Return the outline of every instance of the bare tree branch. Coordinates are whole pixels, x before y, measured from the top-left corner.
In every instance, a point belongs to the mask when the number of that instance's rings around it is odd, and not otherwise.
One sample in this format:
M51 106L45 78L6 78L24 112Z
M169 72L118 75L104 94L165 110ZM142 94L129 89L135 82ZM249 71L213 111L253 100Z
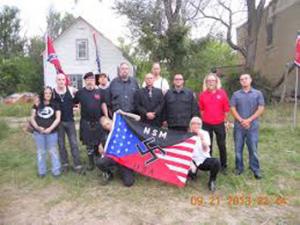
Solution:
M245 49L233 43L232 38L232 17L233 13L230 7L229 7L222 2L223 1L218 0L219 5L225 10L228 12L228 21L225 21L220 15L219 17L211 15L206 14L201 8L198 8L195 4L191 3L195 8L197 7L197 10L201 13L204 18L209 19L220 22L222 25L226 27L226 40L230 47L235 50L238 51L246 58L247 53Z
M231 8L230 8L224 4L221 0L218 0L219 5L220 5L225 9L232 14L232 12Z
M178 15L182 6L182 0L176 0L176 5L173 15L174 18L178 17Z
M198 5L195 7L195 11L193 15L187 18L187 20L191 20L195 19L198 14L200 10L201 5L201 1L202 0L198 1ZM195 5L193 3L190 4Z
M165 0L163 1L164 3L165 12L168 22L170 23L172 20L172 6L170 1L169 0Z
M228 24L223 20L222 19L215 16L209 15L208 15L200 8L198 9L200 13L201 13L204 18L212 19L218 21L224 25L224 26L228 28L229 26L229 24ZM191 1L191 5L196 8L197 6L193 3Z
M266 2L265 0L261 0L257 8L257 25L258 23L257 29L260 27L262 16L264 10L265 2Z

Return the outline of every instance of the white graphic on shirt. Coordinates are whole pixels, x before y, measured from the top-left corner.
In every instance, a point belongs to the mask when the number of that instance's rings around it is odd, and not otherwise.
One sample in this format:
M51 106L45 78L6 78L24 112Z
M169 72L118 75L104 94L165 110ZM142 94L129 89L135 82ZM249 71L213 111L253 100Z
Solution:
M42 109L39 109L37 113L39 117L44 119L48 119L54 115L54 111L53 108L49 107L50 106L46 106Z

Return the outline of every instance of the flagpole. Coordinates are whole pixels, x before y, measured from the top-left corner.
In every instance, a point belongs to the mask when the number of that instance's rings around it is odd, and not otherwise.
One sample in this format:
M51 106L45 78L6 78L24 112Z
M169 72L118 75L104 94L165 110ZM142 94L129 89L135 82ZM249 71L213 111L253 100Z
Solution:
M96 61L98 69L98 72L101 73L101 68L99 54L97 43L96 38L96 34L97 33L93 32L93 37L95 46L96 56Z
M295 100L294 109L293 124L293 128L296 128L297 122L297 107L298 97L297 99L298 95L298 90L299 74L299 68L300 67L296 66L296 74L295 89L295 94L294 98Z

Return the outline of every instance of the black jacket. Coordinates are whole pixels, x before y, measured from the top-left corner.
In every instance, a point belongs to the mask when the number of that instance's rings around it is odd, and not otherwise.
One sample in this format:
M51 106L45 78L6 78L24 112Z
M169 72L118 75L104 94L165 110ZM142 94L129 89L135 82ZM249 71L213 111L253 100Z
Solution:
M164 98L161 89L155 88L153 86L152 91L152 97L150 97L149 92L147 88L144 88L140 89L136 92L134 100L137 113L141 116L141 121L156 126L160 127L161 125L162 113ZM146 114L149 112L155 112L156 116L153 120L148 120Z
M199 112L197 103L192 91L186 88L184 88L179 92L178 93L175 89L171 89L169 90L168 91L164 97L164 116L163 120L168 122L168 126L169 128L180 127L188 128L189 124L190 121L193 116L199 116Z
M126 81L124 81L118 77L114 79L113 79L109 87L108 99L109 105L114 113L116 110L120 109L126 112L134 112L135 107L134 104L134 95L135 93L139 88L138 84L135 78L131 77Z

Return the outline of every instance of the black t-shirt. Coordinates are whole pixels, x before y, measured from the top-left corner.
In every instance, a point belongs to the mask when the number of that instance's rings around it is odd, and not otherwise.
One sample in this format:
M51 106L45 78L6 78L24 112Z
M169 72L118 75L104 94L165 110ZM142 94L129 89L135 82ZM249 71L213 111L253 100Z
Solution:
M99 87L99 89L104 97L104 101L106 102L107 106L109 106L109 87L105 88L103 88Z
M40 104L38 106L34 105L32 108L36 110L35 120L38 126L45 128L47 128L51 126L55 120L56 118L56 112L59 111L60 111L59 105L54 102L52 102L48 105L44 105ZM54 128L52 132L54 132L56 131L56 127L55 130Z
M85 88L81 88L76 94L74 99L74 103L76 104L80 103L81 107L81 118L88 121L98 121L102 115L102 111L101 106L104 101L105 103L105 95L102 90L98 89L89 90Z
M67 88L66 92L63 94L58 94L54 88L54 95L53 95L55 102L59 105L61 112L61 121L67 122L74 121L73 106L73 97L70 92L69 88Z

